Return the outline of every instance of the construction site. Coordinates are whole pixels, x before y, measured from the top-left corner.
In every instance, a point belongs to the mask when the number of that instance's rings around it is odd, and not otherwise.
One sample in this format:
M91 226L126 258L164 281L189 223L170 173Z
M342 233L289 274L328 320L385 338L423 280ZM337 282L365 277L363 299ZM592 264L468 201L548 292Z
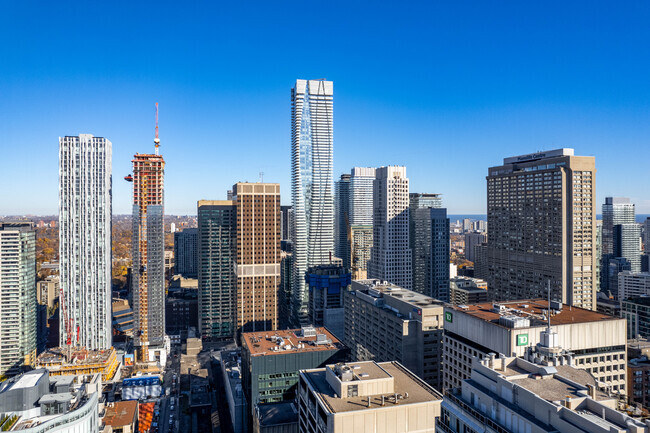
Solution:
M115 349L111 347L110 349L93 351L80 348L55 348L49 349L38 356L35 368L46 368L49 372L50 376L71 376L90 375L98 373L102 375L102 382L106 383L113 380L120 364Z

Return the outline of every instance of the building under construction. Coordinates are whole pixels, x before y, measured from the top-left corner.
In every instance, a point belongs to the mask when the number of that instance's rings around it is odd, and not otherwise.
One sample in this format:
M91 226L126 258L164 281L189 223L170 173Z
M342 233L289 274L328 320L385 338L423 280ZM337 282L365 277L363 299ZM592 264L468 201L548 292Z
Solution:
M161 359L158 350L163 350L165 328L164 285L164 160L158 151L159 142L158 133L158 112L156 103L156 123L155 154L135 154L133 161L133 175L126 178L133 182L133 236L132 240L133 260L132 288L134 311L134 343L138 352L138 361L145 362Z
M102 374L102 382L107 382L112 380L119 366L119 361L117 357L115 349L111 347L110 349L104 350L96 350L57 348L49 349L38 356L36 363L36 368L44 368L48 370L50 376L69 376L90 375L98 373Z

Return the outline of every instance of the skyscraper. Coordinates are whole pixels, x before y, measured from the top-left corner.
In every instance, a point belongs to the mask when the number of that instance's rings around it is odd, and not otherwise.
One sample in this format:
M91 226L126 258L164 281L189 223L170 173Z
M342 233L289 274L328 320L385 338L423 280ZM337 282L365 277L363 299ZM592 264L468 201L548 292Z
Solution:
M350 252L350 268L352 273L353 279L365 279L367 276L367 264L370 259L370 253L373 243L373 185L375 178L375 168L363 167L354 167L351 171L349 201L349 217L350 223L348 240Z
M606 197L605 202L602 206L602 243L600 260L601 262L601 278L599 286L600 290L605 291L611 291L616 295L615 287L610 287L610 281L617 281L616 275L609 275L609 263L611 259L624 256L617 256L615 250L615 243L614 230L616 225L623 224L635 224L635 205L631 203L629 198L623 197ZM624 249L629 253L629 247L627 244ZM630 262L630 257L625 257ZM630 234L628 230L626 234Z
M202 200L197 203L198 225L198 290L199 312L199 328L202 338L209 340L231 339L234 335L236 327L235 320L235 296L236 280L234 266L236 251L236 208L232 200L224 200L216 201Z
M377 168L373 191L374 222L373 227L373 246L371 252L371 258L368 264L368 278L373 278L388 282L409 290L412 288L411 255L411 249L409 245L409 181L406 175L406 167L389 166Z
M333 82L324 80L297 80L291 94L292 178L292 202L294 214L293 251L293 281L292 314L294 322L303 324L307 321L308 295L305 282L305 273L309 267L330 262L330 255L334 253L333 164Z
M609 254L613 254L614 246L614 226L620 224L635 223L635 205L631 203L629 198L623 197L606 197L605 202L602 206L603 233L602 234L602 251L603 255Z
M339 180L335 182L335 255L342 260L343 266L348 269L351 267L350 259L350 245L348 241L348 230L350 223L350 180L351 176L348 174L342 174Z
M197 278L197 256L198 228L187 228L185 229L174 233L174 273L179 274L186 278Z
M373 225L373 186L376 175L376 169L368 167L355 167L351 169L349 201L350 199L349 211L350 225Z
M412 254L413 290L420 293L442 300L449 300L449 223L446 217L446 210L441 213L431 209L441 209L442 202L440 194L420 193L410 193L409 198L409 242Z
M0 376L6 376L19 373L22 366L27 365L33 365L37 353L36 256L35 252L36 238L32 222L0 222Z
M595 157L574 156L574 149L560 149L539 153L505 158L502 166L489 167L487 179L488 243L488 291L492 299L501 301L531 298L545 298L547 294L547 284L550 280L552 298L570 305L596 310L595 279L596 264L595 181Z
M408 214L411 222L410 233L412 241L411 247L412 251L413 289L415 291L442 301L449 302L450 298L449 294L450 290L449 280L450 276L450 251L449 222L445 208L419 207L413 202Z
M640 248L640 226L635 222L614 225L613 236L613 257L620 257L624 258L629 262L633 273L637 273L641 271L641 262L640 257L641 253Z
M108 139L87 134L59 138L59 241L61 306L60 319L60 346L83 346L90 350L108 349L112 346L111 327L111 236L112 190L111 162L112 158L112 144Z
M234 269L236 274L236 315L238 332L253 332L274 330L278 328L277 310L278 312L277 298L280 285L280 233L281 229L280 192L280 185L275 183L238 183L233 186L233 197L236 208L236 256Z
M164 278L165 274L164 265L164 171L165 163L162 156L157 154L135 154L133 161L133 186L132 255L133 259L132 290L134 309L134 342L139 351L139 361L151 361L149 350L154 347L158 348L164 343L165 327L165 308L164 299L165 291Z

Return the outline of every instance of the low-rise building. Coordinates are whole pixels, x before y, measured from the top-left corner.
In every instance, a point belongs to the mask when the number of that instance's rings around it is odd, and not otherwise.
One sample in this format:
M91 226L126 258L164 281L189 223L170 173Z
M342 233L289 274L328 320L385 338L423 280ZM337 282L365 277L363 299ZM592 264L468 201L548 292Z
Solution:
M522 358L499 356L473 360L471 378L462 382L462 387L446 394L442 404L441 415L437 423L437 431L443 433L492 432L502 433L521 432L541 433L546 432L571 433L646 433L650 431L650 424L633 418L617 410L617 399L605 390L591 374L572 365L571 357L555 357L555 361L536 363Z
M76 376L65 378L52 378L46 369L37 369L12 378L0 384L0 431L19 431L23 433L66 433L99 432L99 414L104 405L100 400L102 389L102 383L100 374Z
M621 300L636 296L646 295L650 295L650 273L646 272L634 273L630 271L623 271L618 274L618 295Z
M221 371L226 392L226 399L228 403L228 408L234 433L248 433L248 423L249 415L246 398L244 394L242 385L241 356L241 350L235 351L224 351L220 352L221 366Z
M621 317L625 318L627 325L627 335L631 338L636 338L641 337L646 338L650 338L650 296L646 295L630 297L621 301Z
M274 403L293 400L295 396L298 379L298 370L321 367L330 363L342 361L347 357L347 351L344 345L332 334L325 328L304 327L300 329L270 332L254 332L242 334L242 372L244 392L253 414L257 404Z
M550 307L548 301L540 299L511 302L488 303L466 306L445 306L445 324L443 373L445 390L460 387L462 381L469 378L471 373L471 361L473 357L485 358L489 352L514 356L523 356L529 346L533 346L541 341L541 333L548 325L547 321L550 313L550 323L559 335L563 348L573 353L576 367L587 370L598 380L608 384L613 392L626 393L626 325L624 319L605 315L594 311L565 305L552 301Z
M253 433L298 433L298 411L294 400L288 402L284 402L261 405L256 406L256 415L254 416Z
M467 305L488 302L488 289L487 282L481 279L462 276L458 276L450 279L450 300L453 305Z
M345 293L345 333L344 342L351 350L353 360L386 362L395 360L436 388L441 389L441 371L443 324L443 303L428 296L377 280L353 280L351 290Z
M389 362L377 363L373 361L331 365L324 368L300 371L300 377L298 397L299 414L299 431L318 433L372 432L435 433L435 419L440 415L442 395L421 379L397 362Z
M105 414L102 420L104 425L110 426L113 433L137 433L137 424L139 416L138 411L138 402L133 400L128 401L120 401L106 404L105 409Z
M650 342L646 339L632 339L628 341L628 364L627 368L628 386L628 395L630 402L642 405L645 409L650 408Z

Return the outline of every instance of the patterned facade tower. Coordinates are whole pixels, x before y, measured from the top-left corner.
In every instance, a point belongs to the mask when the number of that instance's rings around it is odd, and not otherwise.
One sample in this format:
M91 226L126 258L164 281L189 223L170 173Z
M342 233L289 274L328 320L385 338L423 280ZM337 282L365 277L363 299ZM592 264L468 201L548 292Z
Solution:
M80 346L92 350L109 349L112 344L111 321L111 243L112 179L111 175L112 145L108 139L87 134L60 138L59 169L59 225L60 289L60 333L59 342L62 347Z
M238 183L233 186L233 198L236 206L237 246L235 269L237 279L236 294L236 312L238 332L270 331L278 328L277 310L278 312L277 298L280 282L280 240L281 222L280 199L280 185L268 183Z
M330 257L334 252L334 220L333 173L333 82L321 80L298 80L291 93L292 163L292 202L294 214L293 240L292 299L292 319L295 324L306 324L308 320L308 294L305 281L305 273L309 267L329 263Z
M135 344L139 349L140 360L148 362L148 347L162 345L165 330L164 285L164 173L165 163L161 155L145 154L135 154L133 161L133 233L132 242L133 260L132 287L135 329L134 336Z
M406 167L390 166L377 168L374 182L373 203L374 208L373 241L373 246L371 250L371 258L368 264L368 278L378 279L411 290L412 286L412 256L409 235L409 180L406 176Z
M596 310L596 222L595 199L596 170L594 157L575 156L573 149L565 148L505 158L502 165L489 168L487 178L487 205L489 234L487 251L489 296L496 301L544 298L548 296L547 288L550 281L552 299L574 306L592 310Z

